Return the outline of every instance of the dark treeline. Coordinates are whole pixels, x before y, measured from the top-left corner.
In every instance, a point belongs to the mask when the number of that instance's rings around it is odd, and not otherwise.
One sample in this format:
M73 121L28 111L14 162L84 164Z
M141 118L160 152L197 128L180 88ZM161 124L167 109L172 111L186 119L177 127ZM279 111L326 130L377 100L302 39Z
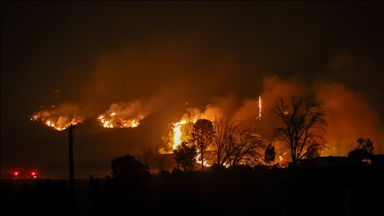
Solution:
M68 182L63 180L59 181L36 179L38 180L13 180L12 182L3 180L1 186L1 208L3 213L6 212L13 215L33 215L37 214L42 215L51 215L55 214L68 215L72 215L71 198L68 188Z
M157 175L149 175L145 171L134 176L124 176L114 175L99 179L90 176L83 186L77 181L75 185L75 203L73 209L67 181L37 180L25 181L20 187L16 187L14 182L3 182L1 190L1 207L3 211L8 210L18 215L27 214L52 215L344 215L348 216L367 215L383 215L384 192L383 187L382 167L366 165L357 167L327 167L284 169L268 169L264 167L257 167L237 166L228 169L217 167L205 172L183 172L176 169L170 173L165 172ZM78 192L81 186L85 193Z

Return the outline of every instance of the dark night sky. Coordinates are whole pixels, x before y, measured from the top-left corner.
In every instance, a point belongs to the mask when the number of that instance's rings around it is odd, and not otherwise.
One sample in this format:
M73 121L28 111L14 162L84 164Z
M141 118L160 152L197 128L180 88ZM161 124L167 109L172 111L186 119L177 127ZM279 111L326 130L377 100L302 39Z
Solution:
M162 136L167 133L168 125L180 120L188 107L196 107L207 113L213 108L218 107L224 110L231 106L245 120L254 118L258 107L252 106L261 94L263 105L263 120L256 123L257 132L269 140L275 126L269 111L274 101L292 94L313 95L325 103L328 114L327 139L331 147L328 155L345 155L356 146L356 139L361 137L373 139L376 153L384 154L384 4L380 2L202 2L71 2L17 2L1 1L1 172L3 176L14 169L36 169L48 176L66 176L68 160L68 130L59 132L39 122L30 121L30 117L41 110L46 110L56 116L75 116L83 122L76 125L74 143L76 175L108 171L112 159L146 146L163 144ZM105 129L97 121L97 116L109 109L112 103L139 104L135 111L145 113L137 128Z

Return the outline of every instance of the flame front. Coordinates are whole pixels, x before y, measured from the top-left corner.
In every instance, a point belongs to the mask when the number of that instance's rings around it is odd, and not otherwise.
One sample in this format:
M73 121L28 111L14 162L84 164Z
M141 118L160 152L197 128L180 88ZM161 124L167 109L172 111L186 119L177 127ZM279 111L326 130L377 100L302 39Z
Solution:
M112 114L103 114L98 116L99 123L100 122L101 122L104 128L122 128L137 127L139 124L139 118L125 119L118 116L114 113L110 113Z
M52 109L45 109L38 112L33 115L30 119L32 121L40 121L49 127L51 127L59 131L63 131L71 125L75 125L82 122L86 119L86 116L82 110L78 105L68 103L64 103L57 106L51 105Z
M261 119L262 116L261 115L262 109L261 98L259 95L259 118Z
M177 148L182 142L182 135L183 135L181 130L181 126L185 124L187 122L183 121L180 121L182 122L178 122L174 124L173 131L173 144L172 148L173 150L177 149Z
M75 125L82 122L82 120L73 118L72 119L67 116L53 116L46 110L42 111L41 111L34 115L29 119L32 121L41 121L46 125L49 127L51 127L59 131L62 131L69 127L71 125Z
M256 116L256 120L261 120L262 117L261 113L262 111L262 107L261 98L259 95L258 105L258 109L259 107L258 111L259 113L257 118Z
M172 151L177 149L181 144L184 141L188 140L189 133L188 131L192 129L188 128L184 128L191 125L186 123L189 122L192 124L196 122L199 118L203 118L205 115L200 116L196 115L197 116L189 116L188 118L186 114L179 122L174 123L172 127L172 131L169 136L169 137L171 141ZM202 161L200 159L201 154L199 151L197 155L195 158L197 163L201 164L202 163L206 166L212 166L206 160ZM160 149L159 153L170 153L172 152L168 152L161 150ZM213 118L214 117L210 118L213 119Z
M123 128L138 127L140 120L144 119L149 113L148 109L143 107L140 101L133 101L128 103L115 103L111 104L110 108L103 114L99 115L97 119L101 123L104 128Z
M172 149L174 150L178 148L178 146L180 146L183 141L187 139L187 135L183 134L183 132L182 128L186 123L185 119L181 121L173 124L173 140ZM201 164L202 162L204 165L205 166L211 166L211 164L207 163L207 161L206 160L202 161L200 159L201 153L198 153L196 157L195 158L197 163ZM195 118L192 122L196 122Z

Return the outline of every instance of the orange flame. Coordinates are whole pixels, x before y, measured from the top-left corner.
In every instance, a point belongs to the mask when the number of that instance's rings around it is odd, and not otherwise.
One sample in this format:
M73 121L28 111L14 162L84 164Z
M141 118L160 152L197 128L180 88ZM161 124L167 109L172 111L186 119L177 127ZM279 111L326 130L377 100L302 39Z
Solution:
M79 123L80 123L86 119L86 116L83 115L82 109L80 109L78 105L71 104L67 103L63 103L59 105L61 106L57 106L51 105L52 109L48 109L42 110L34 114L30 119L32 121L41 121L46 125L55 129L59 131L63 131L71 125L75 125Z
M185 114L180 121L173 124L172 131L170 134L172 149L173 150L177 149L181 144L184 141L188 139L188 134L186 134L188 130L183 130L183 126L187 125L187 121L194 123L198 120L198 115L192 117ZM211 164L209 164L205 159L203 162L199 159L201 154L199 152L195 158L197 163L201 164L202 163L206 166L211 166ZM191 109L190 112L200 112L196 110L198 109ZM158 152L162 154L165 153L172 153L170 152L165 152L161 150ZM199 117L202 117L206 115L203 115Z
M261 114L262 110L261 98L259 95L258 106L259 110L259 114L257 118L256 116L256 120L261 120L262 116Z
M137 127L139 124L139 118L126 119L118 117L115 113L111 113L110 115L106 114L99 115L98 118L98 119L102 124L104 128L122 128Z
M172 147L174 150L178 148L177 147L182 143L182 135L183 135L181 130L181 126L185 124L187 122L183 121L180 121L182 122L178 122L174 124L173 131L173 143Z
M105 113L98 116L98 121L101 122L104 128L123 128L138 127L140 120L144 119L149 113L146 109L142 107L141 102L137 101L135 101L128 103L113 103L110 107Z
M82 120L76 119L74 118L72 119L67 116L51 116L49 112L50 111L45 110L43 111L41 111L34 115L29 119L32 121L42 121L43 123L49 127L51 127L59 131L62 131L69 127L71 125L75 125L82 122Z

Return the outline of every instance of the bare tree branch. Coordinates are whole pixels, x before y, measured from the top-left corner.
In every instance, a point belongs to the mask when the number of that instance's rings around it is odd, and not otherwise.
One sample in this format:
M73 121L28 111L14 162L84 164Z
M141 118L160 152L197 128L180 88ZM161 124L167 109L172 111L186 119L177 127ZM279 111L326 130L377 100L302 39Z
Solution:
M322 136L325 132L325 128L327 124L324 119L326 112L322 107L323 103L306 98L300 97L293 95L291 98L290 105L286 105L282 99L279 100L279 103L275 102L275 106L271 110L283 121L283 126L276 129L275 132L275 139L285 144L290 150L292 162L297 164L297 160L301 159L307 155L308 151L314 148L319 149L326 147L326 142Z

